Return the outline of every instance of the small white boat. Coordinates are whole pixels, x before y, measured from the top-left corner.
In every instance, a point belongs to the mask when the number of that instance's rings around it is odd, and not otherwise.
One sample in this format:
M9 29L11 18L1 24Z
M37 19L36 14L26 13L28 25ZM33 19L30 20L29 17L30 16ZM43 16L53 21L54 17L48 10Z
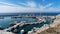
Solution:
M23 34L24 33L24 29L23 28L20 32L20 34Z
M39 22L46 22L46 20L42 18L41 19L40 17Z

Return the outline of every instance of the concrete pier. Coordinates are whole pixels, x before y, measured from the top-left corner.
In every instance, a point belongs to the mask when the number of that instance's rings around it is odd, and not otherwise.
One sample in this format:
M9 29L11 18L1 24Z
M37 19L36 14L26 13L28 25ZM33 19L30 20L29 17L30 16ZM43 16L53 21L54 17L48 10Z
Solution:
M11 28L16 28L19 24L20 27L24 25L31 24L35 24L40 23L42 22L38 22L26 23L27 22L23 23L25 22L21 22L19 23L15 23L17 24L13 26L3 30L6 31L13 29Z
M15 34L11 32L7 32L3 30L0 30L0 34Z

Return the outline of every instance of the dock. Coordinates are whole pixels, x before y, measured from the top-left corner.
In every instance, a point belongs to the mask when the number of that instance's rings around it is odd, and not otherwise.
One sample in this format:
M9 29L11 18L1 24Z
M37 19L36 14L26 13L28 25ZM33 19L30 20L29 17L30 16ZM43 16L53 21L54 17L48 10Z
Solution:
M12 28L16 28L19 24L20 27L24 25L31 24L35 24L40 23L42 22L38 22L26 23L21 22L19 23L18 23L15 25L11 27L4 29L4 31L11 30Z
M0 34L15 34L11 32L7 32L3 30L0 30Z
M36 18L36 16L13 16L10 18Z

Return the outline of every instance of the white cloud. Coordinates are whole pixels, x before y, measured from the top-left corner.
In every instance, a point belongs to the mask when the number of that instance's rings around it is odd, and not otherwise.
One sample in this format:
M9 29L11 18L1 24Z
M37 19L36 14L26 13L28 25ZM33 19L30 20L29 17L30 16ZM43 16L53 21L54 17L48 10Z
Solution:
M12 4L4 2L0 2L0 4L3 4L9 6L13 6L16 7L14 6L18 7L19 5Z
M44 9L45 9L53 5L54 4L50 3L44 6L42 5L39 5L39 8Z
M29 7L36 7L36 3L32 1L24 3L18 3Z
M54 4L50 3L46 5L45 8L49 7L53 5Z
M30 7L36 7L36 3L34 2L27 2L26 5Z
M48 9L46 8L52 6L52 4L50 3L44 6L42 5L40 5L40 8L35 8L36 5L33 1L30 5L30 2L27 2L27 6L30 6L28 7L24 7L17 5L8 3L2 2L0 2L2 4L7 4L5 5L0 6L0 13L8 13L21 12L34 12L38 11L36 12L43 11L41 12L48 11L60 11L60 8L48 8ZM24 4L24 3L23 2L23 4ZM32 6L32 4L33 4L33 5Z

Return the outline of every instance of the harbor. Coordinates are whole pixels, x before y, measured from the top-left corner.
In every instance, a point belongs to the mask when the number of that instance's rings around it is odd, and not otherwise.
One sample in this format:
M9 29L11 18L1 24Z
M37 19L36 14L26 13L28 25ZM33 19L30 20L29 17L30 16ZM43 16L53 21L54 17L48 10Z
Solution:
M0 34L60 34L60 0L0 0Z
M51 27L56 27L53 25L54 23L53 24L54 20L58 17L56 16L14 16L10 17L4 17L5 19L4 20L5 22L6 18L11 21L8 22L11 22L6 24L8 24L7 28L5 25L5 28L1 26L0 28L4 29L1 31L10 32L11 32L15 34L31 34L29 33L33 32L34 29L37 33L39 33L48 29ZM16 19L16 20L15 21L15 19ZM30 22L30 20L31 20L31 21ZM36 20L37 20L37 21L36 22ZM43 29L43 30L42 31L42 29ZM33 34L34 33L32 33L32 34ZM35 32L35 34L36 34L36 33Z

